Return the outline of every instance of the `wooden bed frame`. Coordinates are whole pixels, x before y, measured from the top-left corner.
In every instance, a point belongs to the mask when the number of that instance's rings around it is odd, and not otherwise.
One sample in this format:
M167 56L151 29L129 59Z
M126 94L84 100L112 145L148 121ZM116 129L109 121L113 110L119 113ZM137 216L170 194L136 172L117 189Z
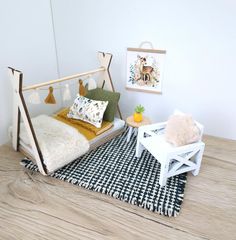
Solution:
M23 73L20 71L13 68L9 67L9 73L10 79L12 83L13 89L13 113L12 136L12 144L15 151L21 150L19 146L20 118L22 117L29 139L34 154L34 158L38 166L39 170L43 175L47 175L48 173L47 167L44 163L42 153L40 149L36 135L32 124L30 116L24 97L23 92L26 91L39 88L45 86L47 86L61 82L73 79L80 77L91 75L96 73L100 73L99 78L97 85L98 87L106 89L106 90L115 91L110 74L109 69L112 58L112 55L109 53L98 52L98 58L100 63L100 67L96 69L86 72L80 73L73 75L49 81L29 86L23 86ZM120 118L122 119L122 116L118 105L118 113Z

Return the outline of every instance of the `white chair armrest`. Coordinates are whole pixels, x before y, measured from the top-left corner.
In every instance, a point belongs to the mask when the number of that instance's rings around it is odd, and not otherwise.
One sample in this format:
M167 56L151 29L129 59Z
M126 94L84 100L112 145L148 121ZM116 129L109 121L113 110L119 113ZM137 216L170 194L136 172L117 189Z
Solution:
M149 124L151 125L140 126L138 129L138 141L139 141L144 138L144 134L146 133L152 136L153 136L157 133L151 132L156 130L157 132L165 128L167 123L168 122L159 122L161 123Z
M165 122L167 121L153 124L151 124L139 127L139 130L145 131L156 130L162 129L166 127L167 122Z
M204 147L205 145L205 143L201 141L194 143L178 147L176 147L170 150L170 152L173 152L178 154L185 153L189 151L193 151L195 149L199 149L200 147Z

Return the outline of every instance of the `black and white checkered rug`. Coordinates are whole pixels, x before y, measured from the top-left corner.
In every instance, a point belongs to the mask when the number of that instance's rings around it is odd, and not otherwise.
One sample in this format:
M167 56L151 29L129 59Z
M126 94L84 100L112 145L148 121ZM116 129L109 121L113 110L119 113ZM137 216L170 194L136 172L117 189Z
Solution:
M158 184L160 171L160 165L156 159L148 152L144 151L141 157L138 160L135 156L136 136L132 135L130 140L127 144L126 140L128 131L126 130L123 134L115 138L111 141L90 152L52 174L51 176L94 191L103 193L125 202L130 203L149 210L155 212L168 216L174 216L178 215L183 200L185 184L187 179L187 175L183 174L169 178L165 187L162 187ZM27 168L38 172L37 166L28 159L24 159L21 163Z

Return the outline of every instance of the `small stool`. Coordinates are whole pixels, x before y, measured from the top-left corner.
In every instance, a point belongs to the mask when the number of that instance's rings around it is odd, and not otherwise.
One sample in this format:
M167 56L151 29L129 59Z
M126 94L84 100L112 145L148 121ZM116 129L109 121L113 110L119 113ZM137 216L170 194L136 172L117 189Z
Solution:
M127 142L129 142L133 131L134 131L136 135L137 134L138 128L141 126L147 125L151 124L151 120L147 117L143 116L143 120L140 122L135 122L133 116L129 116L126 120L126 122L129 127L129 131L127 137Z

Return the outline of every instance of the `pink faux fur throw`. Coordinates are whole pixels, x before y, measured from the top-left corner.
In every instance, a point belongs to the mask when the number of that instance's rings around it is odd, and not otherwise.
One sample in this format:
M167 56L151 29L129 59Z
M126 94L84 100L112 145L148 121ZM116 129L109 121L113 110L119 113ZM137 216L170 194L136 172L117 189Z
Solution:
M177 146L181 146L199 141L201 136L200 135L200 131L193 119L191 115L183 114L175 114L171 116L167 122L167 125L165 131L165 137L166 141L172 144L177 147Z

